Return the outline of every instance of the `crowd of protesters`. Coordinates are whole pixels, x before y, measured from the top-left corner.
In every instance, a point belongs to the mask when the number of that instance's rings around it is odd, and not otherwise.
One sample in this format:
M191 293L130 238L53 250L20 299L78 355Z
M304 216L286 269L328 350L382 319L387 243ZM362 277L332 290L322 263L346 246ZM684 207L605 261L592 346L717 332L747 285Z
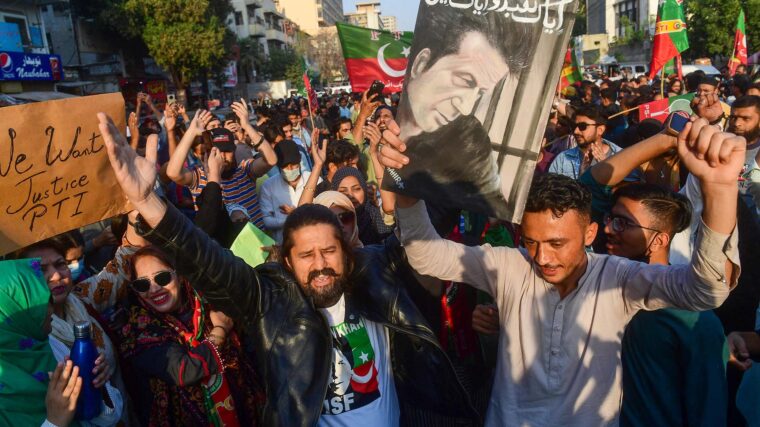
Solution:
M113 171L134 212L23 247L0 264L0 425L259 426L434 426L756 425L760 420L760 377L751 365L760 355L755 316L760 297L756 250L760 250L760 81L742 65L731 79L695 73L650 82L645 76L599 76L562 89L554 101L521 224L514 224L451 206L438 206L381 190L386 167L402 168L409 162L395 117L400 95L343 94L321 97L317 106L300 97L280 100L240 99L221 111L189 110L175 102L160 110L147 94L139 93L124 130L102 113L98 117ZM101 414L90 420L75 420L76 404L82 385L77 369L67 357L74 340L72 325L89 320L99 353L92 382L104 395ZM639 120L638 106L659 99L693 92L691 121L677 133L657 119ZM273 237L266 263L251 267L229 250L242 228L254 226Z

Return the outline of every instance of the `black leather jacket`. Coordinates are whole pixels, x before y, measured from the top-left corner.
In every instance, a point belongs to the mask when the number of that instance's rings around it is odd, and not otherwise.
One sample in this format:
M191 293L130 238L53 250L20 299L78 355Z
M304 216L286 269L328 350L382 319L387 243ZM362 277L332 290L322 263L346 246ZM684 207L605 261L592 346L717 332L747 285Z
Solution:
M314 426L320 417L331 373L331 338L328 325L311 300L304 295L295 279L279 264L271 263L252 268L199 230L175 208L169 206L165 216L153 231L138 223L138 230L151 242L159 246L174 258L177 272L188 279L210 304L230 316L244 333L254 365L263 383L266 395L266 403L262 412L262 426ZM442 414L476 420L478 416L461 384L457 379L450 361L438 343L435 335L414 303L403 283L413 283L411 292L423 292L416 283L398 245L389 243L364 248L358 252L352 278L353 287L345 301L367 319L385 325L389 332L392 367L402 418L405 405Z

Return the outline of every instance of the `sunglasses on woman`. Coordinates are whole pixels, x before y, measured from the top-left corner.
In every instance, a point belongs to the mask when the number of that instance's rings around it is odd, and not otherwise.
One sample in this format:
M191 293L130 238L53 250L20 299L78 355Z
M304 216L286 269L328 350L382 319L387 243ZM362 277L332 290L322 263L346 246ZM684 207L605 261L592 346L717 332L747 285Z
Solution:
M150 288L152 281L161 287L167 286L172 280L173 275L173 271L161 271L156 273L151 277L141 277L134 280L131 283L132 288L136 291L142 293L147 292Z
M345 225L348 225L353 223L355 219L355 214L352 212L344 212L337 214L337 216L341 223Z

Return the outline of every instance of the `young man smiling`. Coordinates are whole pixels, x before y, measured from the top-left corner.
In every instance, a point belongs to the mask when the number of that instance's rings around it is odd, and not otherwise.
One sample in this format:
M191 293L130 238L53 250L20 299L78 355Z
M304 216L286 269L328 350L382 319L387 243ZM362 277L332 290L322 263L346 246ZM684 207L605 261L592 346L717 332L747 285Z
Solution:
M487 426L552 426L556 425L587 426L617 424L622 394L620 353L623 330L637 311L674 307L696 311L711 309L721 304L738 278L739 268L736 231L737 177L743 163L746 143L743 138L720 131L701 118L687 124L679 136L677 146L681 160L701 183L705 203L695 253L689 266L652 266L621 258L588 253L584 250L594 239L598 226L591 222L591 194L574 179L550 173L533 181L521 223L524 249L495 248L488 245L469 247L439 238L431 226L423 203L407 197L397 196L397 215L401 237L410 265L420 274L470 284L492 295L498 307L500 330L496 375L486 421ZM386 130L383 135L387 143L380 153L380 161L385 167L399 168L409 163L399 137Z

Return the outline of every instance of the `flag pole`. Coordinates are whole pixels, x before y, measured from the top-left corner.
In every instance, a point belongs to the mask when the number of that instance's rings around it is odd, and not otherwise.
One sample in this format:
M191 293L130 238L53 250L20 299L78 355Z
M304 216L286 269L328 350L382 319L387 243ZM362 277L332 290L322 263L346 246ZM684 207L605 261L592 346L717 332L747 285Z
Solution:
M664 91L665 70L665 67L664 65L661 71L661 95L664 99L665 98Z

